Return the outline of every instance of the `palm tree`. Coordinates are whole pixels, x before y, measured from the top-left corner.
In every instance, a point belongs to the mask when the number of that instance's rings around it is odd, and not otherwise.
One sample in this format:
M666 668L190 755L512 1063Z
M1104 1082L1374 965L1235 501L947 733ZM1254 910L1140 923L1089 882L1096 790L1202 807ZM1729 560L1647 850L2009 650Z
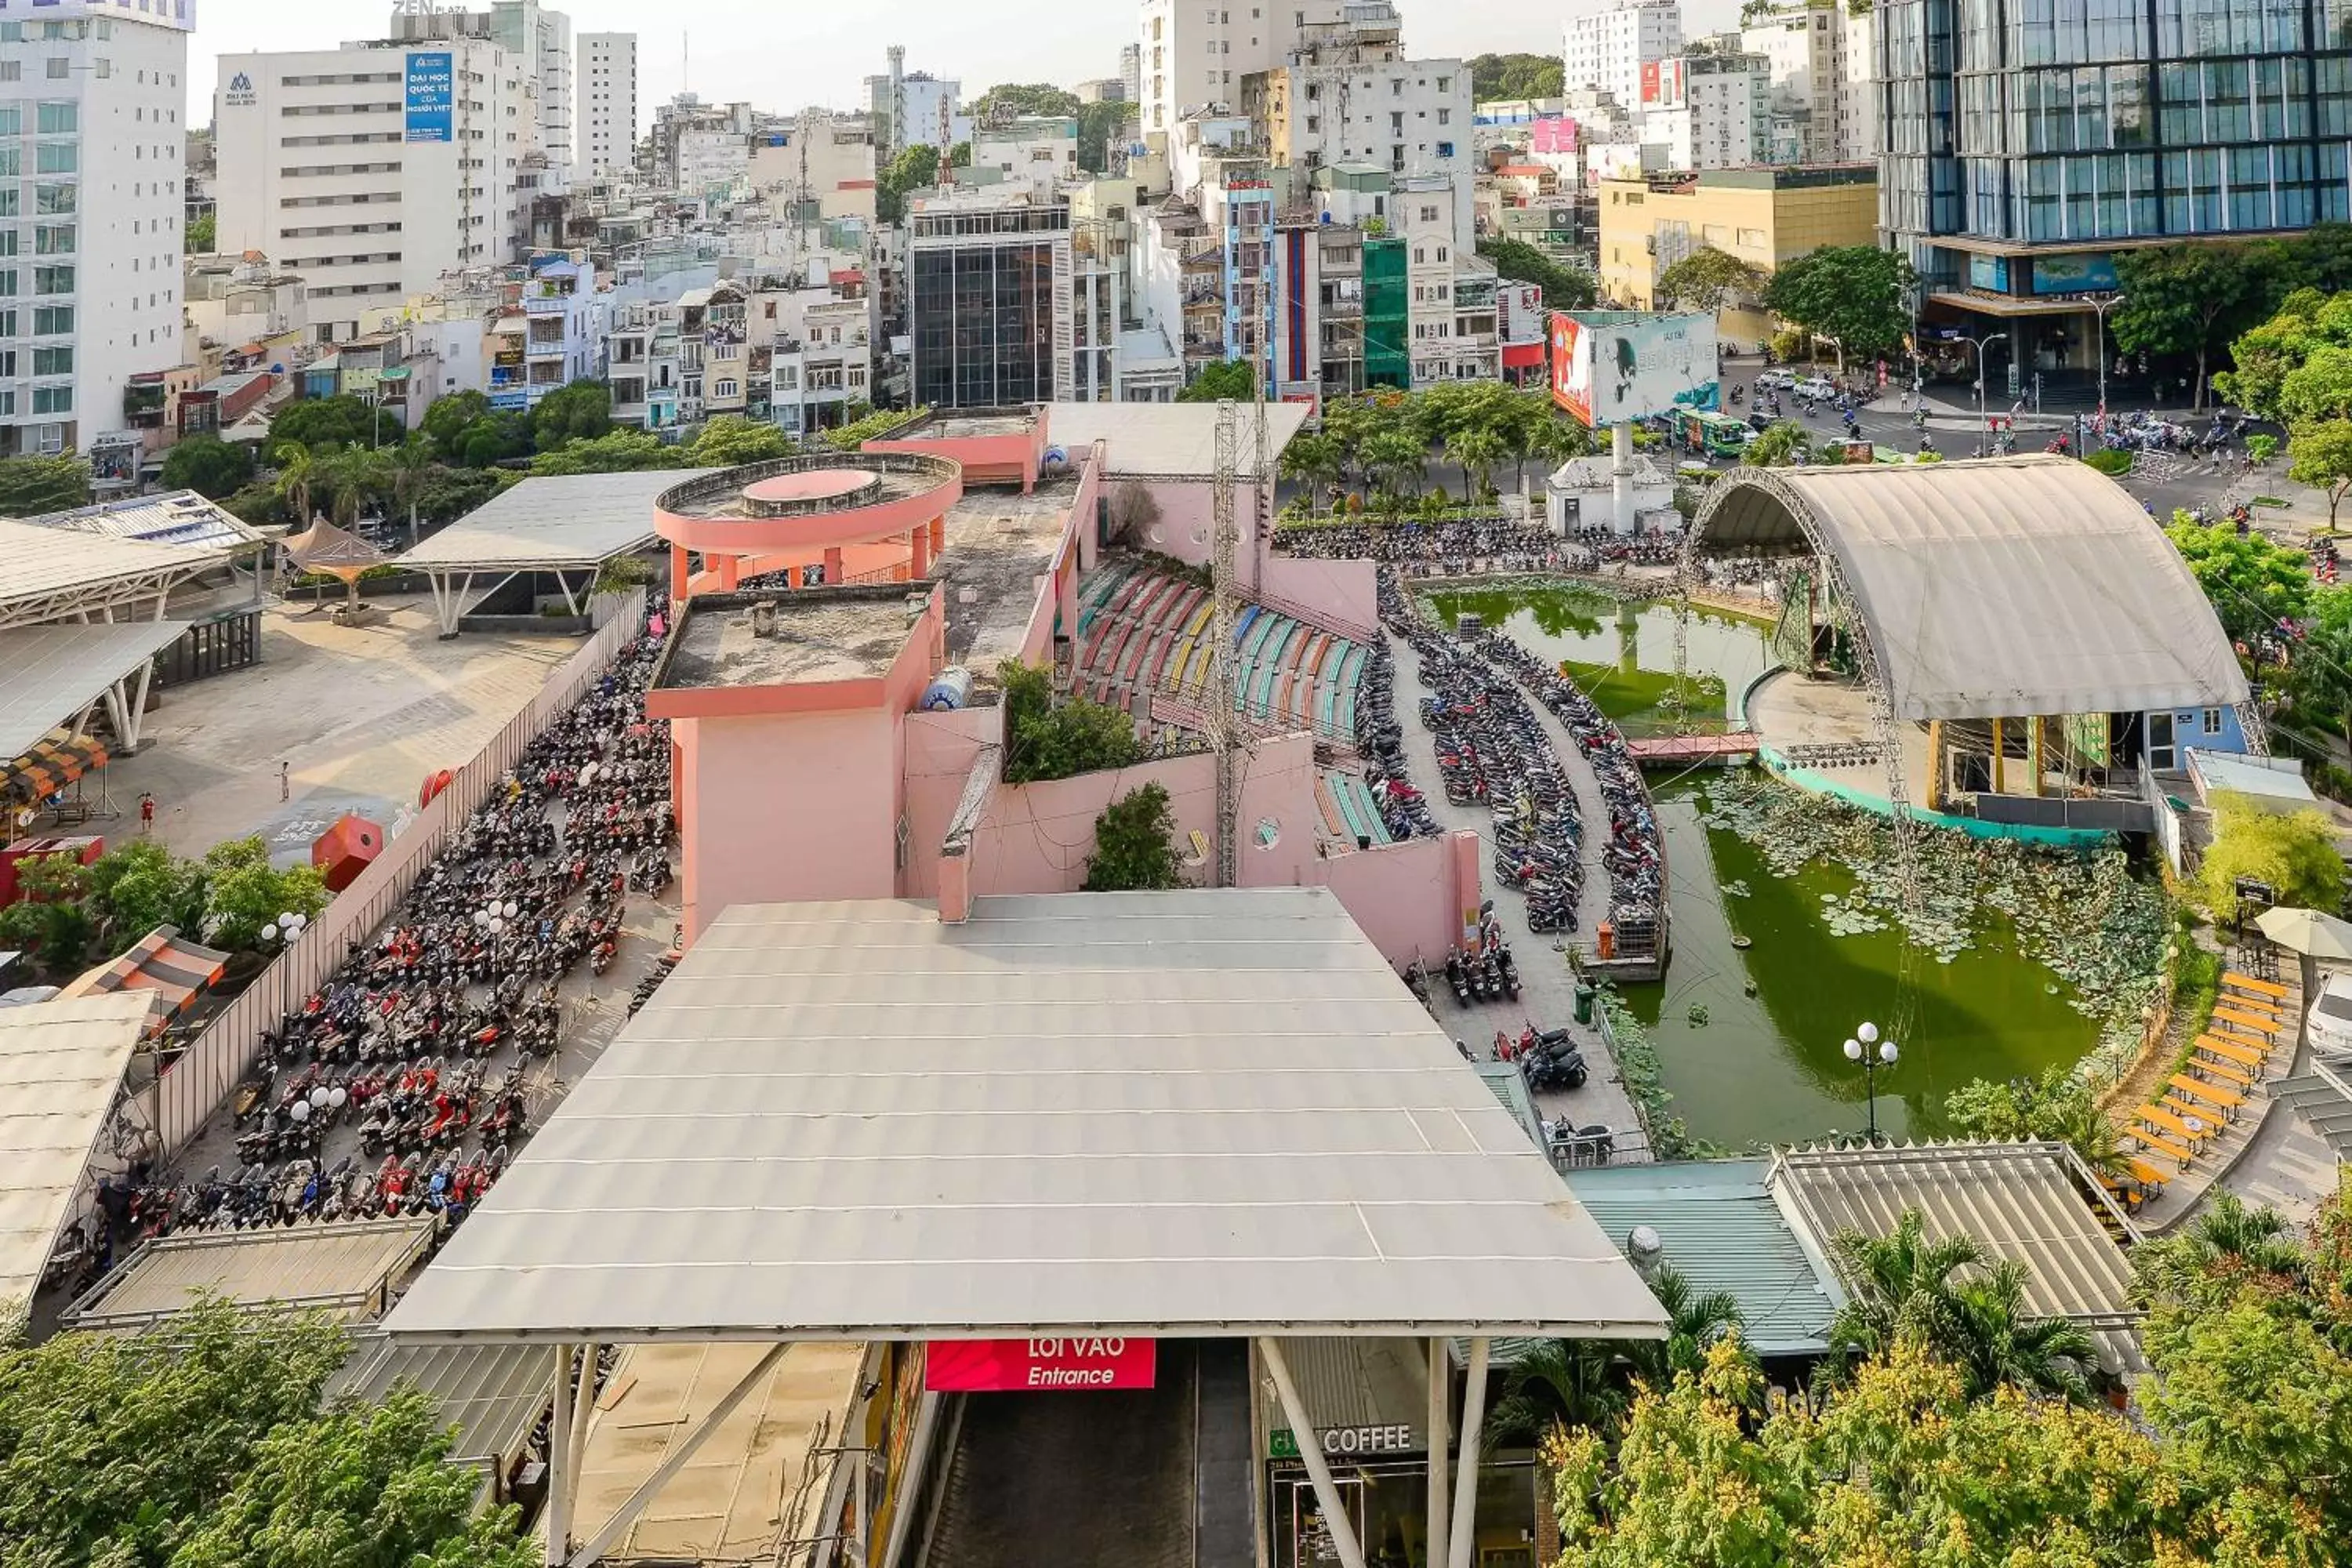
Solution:
M1340 443L1329 434L1302 434L1293 439L1282 453L1281 463L1285 475L1305 486L1311 516L1316 511L1318 489L1336 481L1343 467Z
M2095 1177L2118 1180L2127 1173L2133 1157L2113 1121L2086 1092L2063 1098L2052 1106L2050 1133L2068 1144Z
M2080 1405L2091 1396L2090 1374L2096 1363L2095 1344L2085 1329L2065 1318L2029 1316L2024 1300L2025 1268L2014 1260L2003 1260L1984 1275L1961 1283L1954 1292L1959 1334L1956 1356L1969 1399L1983 1398L2003 1384Z
M1486 1421L1486 1441L1490 1447L1533 1443L1556 1425L1603 1429L1621 1415L1630 1402L1612 1347L1604 1342L1546 1340L1528 1343L1510 1369L1503 1393Z
M362 505L371 492L380 489L385 465L380 454L366 447L351 447L332 452L314 464L311 483L323 486L328 492L332 520L340 526L348 527L357 521Z
M274 455L279 467L274 487L278 497L294 514L294 522L298 531L310 525L310 504L314 466L309 447L290 442L278 447Z
M1982 1260L1983 1251L1973 1238L1961 1234L1932 1241L1926 1237L1922 1214L1906 1208L1892 1235L1878 1238L1850 1229L1832 1240L1832 1254L1852 1295L1832 1320L1828 1335L1832 1360L1879 1356L1903 1337L1915 1337L1949 1361L1959 1315L1952 1277L1961 1268Z
M1668 1332L1664 1341L1643 1342L1628 1346L1628 1357L1638 1373L1662 1388L1682 1373L1695 1373L1702 1367L1715 1342L1744 1326L1744 1319L1736 1298L1728 1291L1698 1292L1673 1264L1661 1264L1648 1277L1651 1292L1667 1314Z
M1447 435L1444 443L1446 456L1464 468L1465 482L1465 504L1475 504L1486 489L1490 469L1507 455L1501 438L1489 428L1475 426Z
M415 544L418 533L416 502L435 461L430 447L421 436L412 434L385 457L385 469L394 506L406 513L410 543Z
M1364 439L1359 458L1368 476L1380 476L1391 494L1419 493L1425 469L1426 449L1414 436L1402 429L1383 429Z

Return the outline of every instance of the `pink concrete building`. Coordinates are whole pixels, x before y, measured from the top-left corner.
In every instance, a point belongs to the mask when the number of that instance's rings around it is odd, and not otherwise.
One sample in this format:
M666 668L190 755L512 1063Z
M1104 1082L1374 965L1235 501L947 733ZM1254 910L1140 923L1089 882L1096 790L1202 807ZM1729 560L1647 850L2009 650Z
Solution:
M671 721L688 941L730 904L898 897L935 899L953 919L979 894L1076 890L1084 879L1096 817L1145 782L1167 789L1187 858L1205 882L1213 864L1214 758L1193 744L1123 769L1025 785L1003 781L1003 726L992 675L1003 659L1055 664L1090 692L1163 726L1179 631L1205 626L1204 594L1168 573L1205 556L1214 409L1199 405L1073 405L938 420L855 456L787 459L695 478L661 496L655 523L674 552L673 583L688 584L647 698L647 713ZM1273 558L1251 525L1240 553L1263 616L1284 623L1292 662L1246 692L1236 878L1242 886L1328 886L1393 961L1442 954L1476 918L1480 860L1473 834L1374 844L1360 813L1334 809L1332 766L1316 754L1349 743L1342 712L1316 710L1361 670L1335 652L1375 633L1370 564ZM1102 558L1108 538L1139 533L1114 568ZM824 585L740 587L747 581L803 584L821 566ZM1107 654L1115 622L1127 652Z

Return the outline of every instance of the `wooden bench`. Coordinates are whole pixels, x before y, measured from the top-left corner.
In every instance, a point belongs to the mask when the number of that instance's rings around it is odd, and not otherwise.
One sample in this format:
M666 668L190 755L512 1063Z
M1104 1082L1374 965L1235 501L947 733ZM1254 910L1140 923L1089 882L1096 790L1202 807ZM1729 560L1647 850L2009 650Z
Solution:
M2234 1026L2266 1038L2275 1035L2279 1029L2278 1020L2259 1018L2249 1013L2217 1005L2210 1016L2214 1021Z
M2134 1156L2128 1163L2128 1168L2133 1177L2144 1186L2158 1187L2164 1185L2168 1178L2155 1167Z
M2227 1061L2237 1063L2247 1068L2258 1070L2263 1066L2267 1058L2266 1053L2259 1049L2221 1038L2210 1034L2199 1036L2194 1049Z
M2274 1003L2283 1002L2288 994L2288 988L2283 984L2264 980L2233 971L2225 971L2221 977L2221 984L2224 988L2246 993L2252 995L2268 998Z
M2178 1094L2194 1101L2200 1101L2221 1109L2234 1119L2235 1112L2244 1102L2242 1095L2194 1079L2185 1074L2175 1074L2168 1080L2171 1087Z
M2145 1123L2159 1131L2175 1134L2191 1146L2214 1135L2213 1129L2208 1127L2201 1131L2193 1129L2180 1117L2158 1105L2147 1105L2141 1108L2137 1113Z
M2145 1148L2165 1154L2175 1159L2179 1169L2186 1171L2194 1158L2191 1151L2146 1128L2134 1128L2128 1133Z
M2220 1082L2236 1085L2242 1091L2252 1089L2259 1081L2254 1074L2233 1065L2227 1065L2203 1058L2193 1058L2187 1065L2190 1070Z
M2218 1135L2221 1126L2229 1119L2226 1113L2211 1106L2186 1098L2183 1092L2176 1089L2168 1091L2165 1099L2158 1102L2158 1108L2180 1119L2193 1129L2201 1125L2204 1131L2195 1134L2201 1139Z

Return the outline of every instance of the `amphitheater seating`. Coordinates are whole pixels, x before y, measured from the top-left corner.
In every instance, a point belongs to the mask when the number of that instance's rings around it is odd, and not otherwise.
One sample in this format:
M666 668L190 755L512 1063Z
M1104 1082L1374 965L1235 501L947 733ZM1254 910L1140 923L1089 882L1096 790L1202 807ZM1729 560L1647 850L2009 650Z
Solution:
M1088 578L1080 587L1076 689L1093 700L1129 707L1146 690L1195 706L1211 676L1213 604L1198 583L1116 561ZM1234 625L1236 708L1255 728L1271 731L1307 726L1331 737L1351 737L1368 650L1358 643L1252 603L1239 607ZM1379 818L1367 795L1360 800L1376 829ZM1352 840L1359 829L1348 828L1337 836Z

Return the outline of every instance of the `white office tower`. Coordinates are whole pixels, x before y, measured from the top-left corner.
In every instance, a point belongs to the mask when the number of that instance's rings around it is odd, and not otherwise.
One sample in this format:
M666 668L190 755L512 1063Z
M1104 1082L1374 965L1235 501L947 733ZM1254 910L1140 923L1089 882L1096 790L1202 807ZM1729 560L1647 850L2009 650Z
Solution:
M221 56L214 116L218 163L217 248L228 255L257 248L306 282L310 321L320 342L339 341L373 330L409 295L436 291L446 272L518 260L529 201L517 195L522 158L531 148L527 110L530 100L520 58L487 37L457 37L421 45L352 44L338 49Z
M494 0L488 11L433 10L429 0L400 0L385 36L396 42L410 43L467 37L491 39L519 60L530 100L528 120L536 142L520 165L519 185L526 204L534 195L564 194L572 184L575 139L572 33L569 16L540 5L539 0Z
M151 12L124 11L98 0L55 0L25 16L17 6L0 13L0 455L89 451L99 436L125 430L124 388L131 375L170 369L182 362L181 278L184 76L193 5L157 5Z
M1139 103L1142 55L1139 44L1130 43L1121 47L1119 54L1119 77L1123 84L1126 102Z
M1679 54L1684 41L1682 20L1678 0L1643 0L1570 17L1565 26L1563 56L1565 90L1592 89L1609 93L1623 111L1633 112L1639 105L1643 66Z
M628 172L634 167L637 121L637 36L631 33L586 33L579 36L574 83L579 130L579 166L588 179L600 179Z
M961 80L904 69L905 47L893 44L887 47L888 70L865 79L878 163L886 165L897 153L910 145L929 145L943 153L973 136L973 123L961 103Z
M1311 29L1339 26L1346 7L1339 0L1141 0L1139 37L1140 129L1145 133L1170 132L1183 114L1239 105L1243 78L1283 63Z
M1678 170L1745 168L1767 162L1769 146L1771 64L1763 54L1720 53L1675 58L1657 62L1643 73L1639 122L1643 142L1664 144L1668 169Z

